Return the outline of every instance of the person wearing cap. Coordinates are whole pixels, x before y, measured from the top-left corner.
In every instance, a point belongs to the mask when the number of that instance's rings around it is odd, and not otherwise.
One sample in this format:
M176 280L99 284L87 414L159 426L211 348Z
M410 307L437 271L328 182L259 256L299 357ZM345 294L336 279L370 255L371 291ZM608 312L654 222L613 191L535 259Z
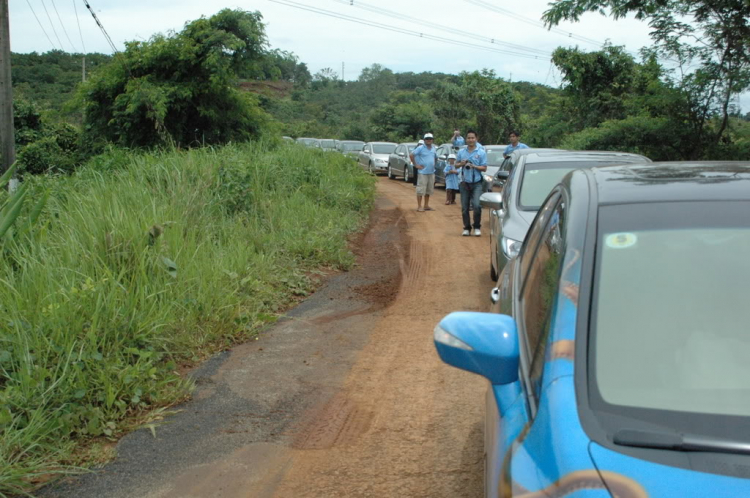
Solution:
M416 192L417 196L418 207L417 211L421 212L434 210L429 205L430 197L434 191L435 171L437 160L436 149L433 144L434 138L431 133L424 134L424 144L417 147L410 153L410 158L418 173ZM424 207L421 205L424 197Z
M447 158L447 162L444 169L446 190L446 205L455 204L456 193L459 191L458 170L455 165L456 155L454 154L449 154Z
M481 219L482 209L480 203L480 197L484 189L483 174L487 166L487 158L485 150L477 145L477 133L473 130L468 130L466 137L467 147L458 151L456 165L460 167L460 186L462 214L464 229L462 235L469 236L471 231L470 204L473 209L473 227L475 236L481 236Z

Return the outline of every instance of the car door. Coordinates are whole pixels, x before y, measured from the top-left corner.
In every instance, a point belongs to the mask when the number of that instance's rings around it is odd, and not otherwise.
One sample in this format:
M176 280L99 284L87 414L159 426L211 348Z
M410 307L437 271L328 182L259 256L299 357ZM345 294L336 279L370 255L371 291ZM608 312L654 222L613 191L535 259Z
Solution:
M437 160L435 178L436 183L445 184L445 178L444 169L447 163L447 157L449 153L449 146L443 145L436 150Z
M369 144L365 144L362 150L359 155L359 164L364 167L367 167L369 163L369 156L371 149L371 145Z
M559 191L548 198L534 222L518 258L504 269L499 281L502 287L492 292L500 298L495 301L494 310L513 316L517 325L520 348L519 380L512 384L492 386L492 403L488 396L485 449L486 453L485 496L517 496L516 490L539 490L541 485L539 474L548 448L539 448L540 437L534 439L534 447L527 447L526 435L533 431L542 432L547 421L537 416L538 402L543 390L542 374L544 367L554 300L558 290L564 248L560 231L564 221L564 205Z
M407 152L407 146L403 145L398 145L396 152L397 155L396 160L396 168L398 176L403 176L404 173L405 159Z

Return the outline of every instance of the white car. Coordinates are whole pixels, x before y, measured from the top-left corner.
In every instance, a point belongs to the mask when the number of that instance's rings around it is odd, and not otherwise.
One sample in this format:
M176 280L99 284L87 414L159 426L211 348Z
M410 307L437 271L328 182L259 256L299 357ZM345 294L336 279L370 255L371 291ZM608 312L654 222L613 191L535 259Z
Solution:
M386 173L388 169L389 155L394 152L397 144L390 142L368 142L363 146L362 150L359 154L359 164L368 169L369 173L376 174L379 172Z

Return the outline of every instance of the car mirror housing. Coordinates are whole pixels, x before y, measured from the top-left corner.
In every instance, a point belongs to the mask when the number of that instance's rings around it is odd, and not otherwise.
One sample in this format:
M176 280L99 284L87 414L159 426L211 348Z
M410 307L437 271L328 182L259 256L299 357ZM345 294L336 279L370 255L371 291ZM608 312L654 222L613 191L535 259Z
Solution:
M494 192L485 192L480 197L480 205L485 208L496 210L502 209L502 194Z
M469 312L455 312L446 316L434 329L434 340L437 351L442 361L450 365L485 377L494 385L510 384L518 380L519 356L519 341L515 322L512 317L493 313Z
M442 155L440 156L439 157L440 160L445 160L447 159L447 155Z
M507 171L501 170L496 173L496 177L500 180L504 181L508 179L509 175L509 172Z

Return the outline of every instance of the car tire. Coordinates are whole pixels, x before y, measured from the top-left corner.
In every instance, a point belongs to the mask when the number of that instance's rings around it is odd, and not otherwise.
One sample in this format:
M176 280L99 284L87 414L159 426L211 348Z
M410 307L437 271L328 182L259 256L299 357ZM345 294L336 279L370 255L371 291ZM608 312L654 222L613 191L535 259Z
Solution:
M388 179L394 180L394 177L391 166L389 163L387 171L387 175Z
M497 282L499 276L493 264L492 260L491 259L490 266L490 275L492 282Z
M372 163L371 161L368 165L368 169L369 173L374 175L375 174L373 170Z
M404 169L404 180L407 184L408 183L410 182L410 178L409 173L408 166L405 166Z

